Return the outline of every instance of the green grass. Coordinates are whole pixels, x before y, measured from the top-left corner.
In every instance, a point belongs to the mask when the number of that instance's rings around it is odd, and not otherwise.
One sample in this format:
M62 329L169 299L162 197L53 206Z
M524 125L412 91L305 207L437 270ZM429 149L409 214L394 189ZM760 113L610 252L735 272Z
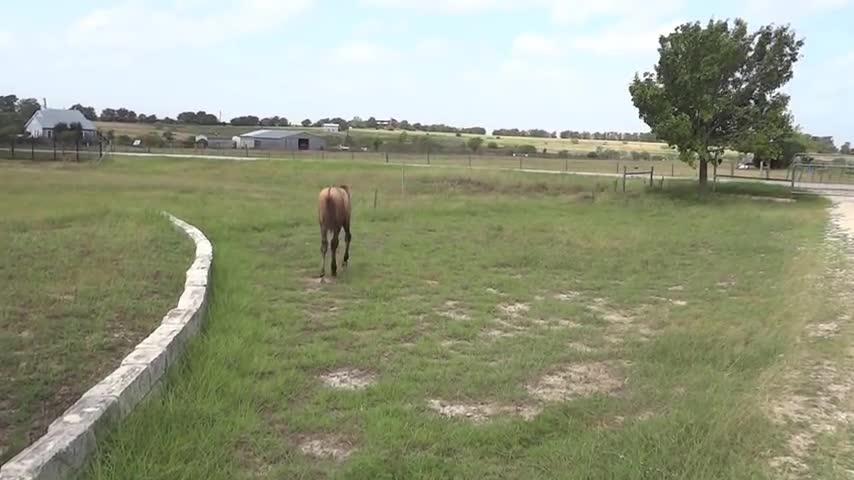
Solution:
M4 180L0 198L5 208L0 224L0 335L0 450L0 464L45 432L47 426L86 390L117 366L122 357L154 329L165 312L175 303L183 281L183 273L191 258L191 243L170 228L168 222L156 212L142 211L130 212L110 204L109 197L79 191L58 196L50 193L34 194L25 186Z
M165 208L201 228L214 242L216 254L211 307L207 324L160 394L133 413L102 445L83 477L96 479L263 478L693 478L770 478L768 458L786 453L787 429L769 420L765 401L792 360L814 347L797 341L806 323L838 314L843 305L822 294L821 279L831 261L820 246L826 219L823 200L786 204L754 202L732 195L698 197L679 184L653 194L634 181L626 195L612 193L612 179L458 170L401 169L368 164L303 162L208 162L115 158L99 170L69 166L53 169L0 166L21 200L68 206L104 202L129 215ZM318 286L319 250L315 211L317 190L331 183L349 183L354 189L352 265L336 282ZM559 402L540 402L525 388L570 365L602 365L621 387ZM497 414L481 425L459 418L443 418L427 406L431 398L453 403L543 408L530 422L512 414ZM377 383L364 390L344 391L324 387L318 376L345 367L373 373ZM318 459L301 453L301 443L332 438L355 450L345 461ZM825 472L841 472L829 454L814 461ZM513 318L501 307L518 303L529 307ZM579 381L594 387L602 377Z

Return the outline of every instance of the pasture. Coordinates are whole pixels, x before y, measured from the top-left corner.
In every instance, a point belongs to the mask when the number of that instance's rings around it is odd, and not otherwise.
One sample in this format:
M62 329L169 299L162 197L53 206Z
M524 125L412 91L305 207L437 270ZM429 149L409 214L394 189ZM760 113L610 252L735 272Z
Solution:
M188 249L155 212L165 208L201 228L215 244L213 295L206 328L161 391L112 432L82 476L89 479L270 478L518 478L661 479L776 478L807 473L823 478L847 478L852 431L842 419L852 415L849 344L854 333L845 319L853 301L845 294L848 263L838 233L828 230L827 201L807 199L785 204L752 201L725 193L746 186L720 185L721 194L697 198L693 181L654 192L633 181L625 195L612 192L613 179L461 169L421 169L368 163L288 161L232 162L114 157L102 166L1 164L4 202L18 219L19 232L33 232L54 211L125 238L140 230L150 232L145 260L183 270ZM320 187L343 182L354 188L351 263L334 282L319 284L320 248L315 204ZM19 261L2 270L7 284L30 267ZM20 241L21 257L37 257L39 246ZM150 319L155 322L167 306L153 302ZM47 297L34 295L28 304L42 309ZM53 239L73 251L74 237ZM786 196L787 192L762 186L764 194ZM91 240L109 245L115 240L103 234ZM105 290L124 288L121 282L103 282Z
M462 134L458 137L453 133L408 131L407 136L411 140L419 136L429 135L440 146L454 148L458 148L471 137L479 137L484 140L483 149L486 153L488 142L494 142L503 148L524 145L533 145L539 153L544 149L553 154L565 149L576 154L584 154L594 151L599 147L618 151L626 154L635 151L668 157L674 156L674 151L662 143L640 142L628 142L608 140L576 140L553 138L544 138ZM320 128L295 126L289 127L235 126L179 124L168 125L159 123L152 124L115 122L96 122L98 128L104 131L113 130L116 136L127 135L133 138L141 138L151 132L160 133L171 130L179 137L216 133L222 136L232 136L239 135L255 130L268 128L298 130L310 132L330 138L330 148L338 144L334 141L343 142L345 134L328 134ZM375 137L386 143L394 143L398 141L403 130L365 129L350 129L350 135L370 143Z

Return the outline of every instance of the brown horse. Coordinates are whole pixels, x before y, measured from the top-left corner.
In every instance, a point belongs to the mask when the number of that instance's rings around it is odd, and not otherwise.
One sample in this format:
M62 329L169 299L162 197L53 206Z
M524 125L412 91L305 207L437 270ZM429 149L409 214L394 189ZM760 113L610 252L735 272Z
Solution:
M320 277L324 278L325 274L326 256L327 250L331 242L331 273L333 277L337 275L336 251L339 244L339 234L342 227L345 232L345 252L342 265L346 267L348 263L351 238L350 226L351 206L350 189L346 184L338 187L328 187L321 190L318 200L318 217L321 233L321 242L322 264ZM332 238L328 243L328 236L331 232Z

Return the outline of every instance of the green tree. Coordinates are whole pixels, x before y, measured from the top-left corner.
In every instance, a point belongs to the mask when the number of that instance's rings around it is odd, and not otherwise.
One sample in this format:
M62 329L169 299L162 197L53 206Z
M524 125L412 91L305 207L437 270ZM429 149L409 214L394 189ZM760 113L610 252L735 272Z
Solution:
M301 123L302 126L304 127L308 127L312 125L312 123L310 119L306 118Z
M167 130L162 133L162 136L163 140L171 146L173 143L175 139L175 135L174 134L171 130Z
M786 101L756 107L765 109L760 114L764 121L748 126L742 134L735 148L741 152L754 154L754 162L758 164L762 162L771 167L780 168L788 166L794 155L791 148L792 144L786 142L794 133L791 116L786 110Z
M735 147L743 141L751 126L766 122L768 114L788 105L788 97L778 90L792 78L792 67L803 44L788 27L765 26L751 33L743 20L737 19L731 24L727 21L711 21L704 27L699 22L682 24L672 33L659 39L659 60L653 72L644 73L642 77L636 74L629 90L641 119L651 127L653 134L678 149L682 160L692 164L699 159L699 180L701 189L705 187L708 177L708 163L719 159L726 148Z
M851 146L850 142L845 142L840 148L840 153L844 154L846 155L851 154Z
M480 149L484 142L483 138L479 137L471 137L467 142L467 146L472 152L477 153L479 149Z
M161 136L154 132L150 132L143 137L143 142L146 147L150 150L152 148L162 148L165 144L164 140Z
M379 151L380 147L382 146L383 142L379 137L375 137L372 142L372 144L374 148L375 151Z
M89 106L84 106L78 103L69 108L72 110L77 110L81 112L87 120L94 121L98 119L97 113L94 108Z
M41 109L41 106L38 101L34 98L25 98L19 100L17 106L17 111L21 118L24 123L32 117L34 113Z

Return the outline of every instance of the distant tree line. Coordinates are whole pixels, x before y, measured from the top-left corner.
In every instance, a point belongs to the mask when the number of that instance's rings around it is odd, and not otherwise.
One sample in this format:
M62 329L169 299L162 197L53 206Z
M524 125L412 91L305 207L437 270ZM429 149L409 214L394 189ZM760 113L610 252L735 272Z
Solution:
M783 126L777 132L768 127L764 131L745 136L737 146L739 151L755 153L757 158L782 159L803 152L852 154L850 141L837 148L832 137L811 135ZM169 117L159 118L153 114L138 113L128 108L104 108L99 115L94 107L76 103L69 108L80 111L88 120L105 122L216 125L227 125L254 127L286 127L294 125L284 116L259 117L255 115L245 115L232 118L228 123L222 122L216 115L203 111L183 111L174 119ZM457 134L487 135L487 130L482 127L456 127L444 124L427 124L396 119L380 120L372 116L365 119L355 115L350 121L340 117L326 117L314 120L306 118L297 124L306 127L320 127L325 124L338 124L340 129L345 132L352 128L369 129L400 130L406 132L450 133ZM577 140L652 142L660 141L653 132L596 132L565 130L559 132L540 129L499 128L492 131L493 136L508 136L538 138L557 138ZM23 132L24 123L41 107L36 98L19 98L13 95L0 96L0 142ZM440 148L436 141L413 138L407 141L396 142L400 148L423 152L430 152ZM460 146L476 153L484 146L482 142L473 142ZM485 147L495 151L499 146L494 142L489 142ZM169 138L161 138L168 144L172 144L174 139L169 131ZM610 152L597 152L597 157L608 156ZM533 153L527 150L514 153ZM156 143L153 138L146 143Z
M580 131L564 130L558 135L563 139L603 140L622 141L645 142L657 142L659 141L653 133L649 132L617 132L613 131L607 132L596 132Z

